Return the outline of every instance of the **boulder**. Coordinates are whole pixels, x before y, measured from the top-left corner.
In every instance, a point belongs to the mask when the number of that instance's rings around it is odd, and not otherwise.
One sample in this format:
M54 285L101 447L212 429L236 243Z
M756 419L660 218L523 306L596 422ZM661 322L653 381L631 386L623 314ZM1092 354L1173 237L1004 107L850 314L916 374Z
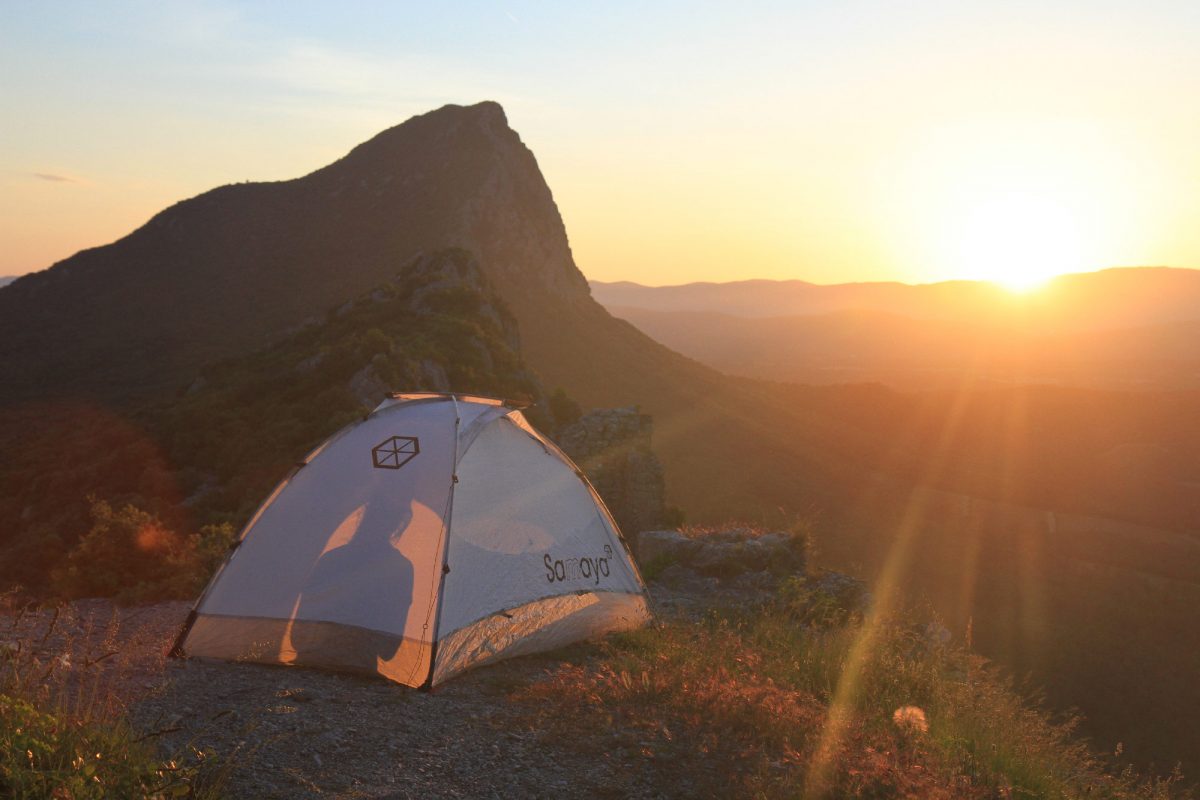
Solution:
M389 394L389 387L377 374L372 364L368 364L353 375L348 384L348 389L361 404L368 407L373 407Z
M691 566L701 573L722 576L733 576L746 572L770 571L775 574L803 573L806 567L803 544L786 533L767 536L736 539L723 538L704 541L691 560Z
M676 531L651 530L642 532L636 536L636 551L640 562L647 565L656 562L682 563L691 559L691 555L700 547L700 543Z

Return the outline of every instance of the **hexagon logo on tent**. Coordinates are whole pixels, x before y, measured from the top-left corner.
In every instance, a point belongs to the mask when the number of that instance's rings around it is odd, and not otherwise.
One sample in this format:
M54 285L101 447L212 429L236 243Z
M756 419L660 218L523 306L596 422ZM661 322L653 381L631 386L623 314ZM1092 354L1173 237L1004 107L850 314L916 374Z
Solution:
M374 447L371 452L374 467L381 469L399 469L413 459L420 451L418 438L409 436L392 436Z

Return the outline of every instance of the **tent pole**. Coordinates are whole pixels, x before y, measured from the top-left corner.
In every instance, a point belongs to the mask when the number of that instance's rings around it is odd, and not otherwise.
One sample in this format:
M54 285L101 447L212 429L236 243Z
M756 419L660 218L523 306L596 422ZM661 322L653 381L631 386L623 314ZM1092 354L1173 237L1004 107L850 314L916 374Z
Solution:
M451 532L455 488L458 482L457 468L461 427L461 417L456 396L452 394L450 398L453 403L455 418L455 430L451 482L444 524L444 533L441 551L442 559L433 623L429 672L424 683L420 687L421 691L430 692L433 687L433 678L437 662L438 641L446 578L450 571L449 560L449 539Z

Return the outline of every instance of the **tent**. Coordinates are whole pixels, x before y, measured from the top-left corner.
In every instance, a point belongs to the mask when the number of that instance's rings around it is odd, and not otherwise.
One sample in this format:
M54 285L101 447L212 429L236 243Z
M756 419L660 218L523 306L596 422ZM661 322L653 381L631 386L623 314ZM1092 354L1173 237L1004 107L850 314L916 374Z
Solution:
M229 557L198 600L173 651L175 655L309 666L378 674L405 685L431 687L467 669L493 660L545 650L603 633L639 627L649 619L642 580L610 514L584 476L560 450L529 425L518 409L496 399L452 394L393 394L362 421L347 427L311 452L256 511Z

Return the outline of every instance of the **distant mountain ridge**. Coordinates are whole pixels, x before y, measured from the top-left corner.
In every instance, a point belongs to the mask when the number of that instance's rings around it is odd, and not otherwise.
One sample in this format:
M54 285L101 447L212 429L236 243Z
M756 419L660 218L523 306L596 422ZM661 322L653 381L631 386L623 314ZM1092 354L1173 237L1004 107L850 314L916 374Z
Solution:
M10 284L14 281L21 276L0 276L0 289Z
M822 287L801 282L754 281L662 287L593 283L594 293L613 312L666 345L725 372L755 378L817 384L879 382L907 390L960 386L966 381L1008 385L1034 383L1141 390L1200 387L1200 270L1155 268L1126 268L1063 276L1029 295L1015 295L985 282L961 282L913 286L902 284L847 284Z
M986 281L954 281L926 284L884 282L819 285L802 281L745 280L722 283L696 283L668 286L646 286L630 282L590 281L594 298L606 307L667 312L713 312L746 317L787 317L850 311L876 311L920 319L1037 327L1036 333L1126 327L1200 319L1200 270L1162 267L1131 267L1061 275L1035 291L1020 295Z

